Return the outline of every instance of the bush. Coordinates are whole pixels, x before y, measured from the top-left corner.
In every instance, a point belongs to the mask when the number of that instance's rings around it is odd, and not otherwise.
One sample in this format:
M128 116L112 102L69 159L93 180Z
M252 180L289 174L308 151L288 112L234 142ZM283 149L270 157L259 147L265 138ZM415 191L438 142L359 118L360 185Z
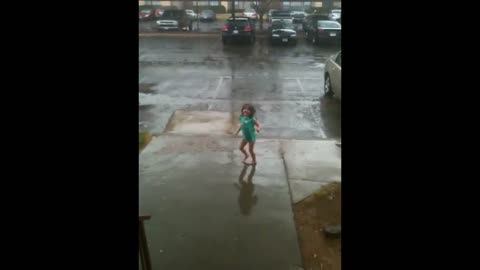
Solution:
M140 10L144 10L161 9L165 9L163 10L172 9L179 9L175 6L168 6L152 5L154 6L150 5L142 5L144 6L139 6L139 10L142 11Z
M235 8L235 13L243 13L245 9L239 9ZM230 9L229 8L228 13L231 13L233 11Z

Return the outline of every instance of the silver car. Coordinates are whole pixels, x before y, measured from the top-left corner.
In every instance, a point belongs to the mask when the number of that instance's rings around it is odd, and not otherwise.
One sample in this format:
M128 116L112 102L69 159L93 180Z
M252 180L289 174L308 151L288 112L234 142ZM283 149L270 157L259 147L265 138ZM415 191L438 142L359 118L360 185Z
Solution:
M329 58L326 63L325 67L324 76L324 92L326 97L331 97L333 96L341 100L341 51L335 55Z

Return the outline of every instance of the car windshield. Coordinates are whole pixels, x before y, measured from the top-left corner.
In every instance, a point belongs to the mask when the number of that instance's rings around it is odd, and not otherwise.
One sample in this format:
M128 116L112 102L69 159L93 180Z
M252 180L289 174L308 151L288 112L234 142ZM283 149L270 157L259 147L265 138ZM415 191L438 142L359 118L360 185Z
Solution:
M274 11L273 13L272 11L272 16L277 17L290 17L290 12L288 11Z
M284 21L276 21L272 23L272 29L294 29L294 27L292 23Z
M236 21L231 20L229 21L228 21L226 25L230 28L230 27L234 27L234 26L243 28L244 27L248 25L248 21L246 20L234 20Z
M183 15L182 11L178 10L166 10L165 12L164 10L163 17L179 17Z
M150 10L142 10L141 13L149 13L152 11Z
M332 13L337 13L337 14L341 13L341 10L332 10Z
M338 22L330 21L318 21L317 23L319 27L326 28L336 28L340 29L341 27L341 26Z

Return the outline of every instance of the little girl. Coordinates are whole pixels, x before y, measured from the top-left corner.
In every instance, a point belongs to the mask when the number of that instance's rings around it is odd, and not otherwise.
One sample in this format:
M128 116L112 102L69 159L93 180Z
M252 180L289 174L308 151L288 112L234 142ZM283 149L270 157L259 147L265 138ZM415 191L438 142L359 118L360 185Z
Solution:
M242 141L239 148L245 156L242 162L246 164L252 165L256 165L256 156L254 152L254 148L256 137L255 131L259 132L261 128L260 123L254 117L255 113L255 109L251 104L246 104L242 106L241 112L241 116L239 118L241 125L237 131L235 135L237 135L240 130L242 130ZM244 148L248 142L249 146L249 151L252 158L252 163L247 163L248 155Z

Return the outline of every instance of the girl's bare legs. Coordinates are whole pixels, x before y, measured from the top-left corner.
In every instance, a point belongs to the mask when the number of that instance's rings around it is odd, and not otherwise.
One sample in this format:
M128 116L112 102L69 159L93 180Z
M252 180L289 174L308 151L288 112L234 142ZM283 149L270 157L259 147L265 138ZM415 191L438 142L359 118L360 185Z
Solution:
M249 143L249 150L250 154L252 157L252 164L255 165L256 163L256 156L254 150L255 141L251 141L247 143Z
M244 149L247 143L246 141L242 140L240 144L239 150L240 148L240 150L244 155L245 156L242 162L245 163L245 162L248 158L248 155L245 149Z

